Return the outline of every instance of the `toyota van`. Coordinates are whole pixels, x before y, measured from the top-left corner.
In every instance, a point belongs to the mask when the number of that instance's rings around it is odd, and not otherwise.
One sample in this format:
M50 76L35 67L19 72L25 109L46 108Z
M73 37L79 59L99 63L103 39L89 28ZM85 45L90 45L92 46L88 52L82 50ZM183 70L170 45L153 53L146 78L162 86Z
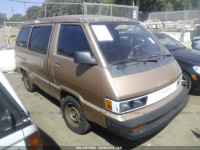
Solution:
M39 88L59 100L62 114L67 126L73 131L80 134L88 132L91 127L91 122L99 125L121 136L131 140L139 139L154 133L163 128L182 110L189 100L188 91L181 85L182 71L174 58L145 27L143 27L140 23L127 18L102 16L79 15L65 16L45 18L25 22L21 27L15 46L16 60L17 67L23 77L23 81L26 89L31 92Z

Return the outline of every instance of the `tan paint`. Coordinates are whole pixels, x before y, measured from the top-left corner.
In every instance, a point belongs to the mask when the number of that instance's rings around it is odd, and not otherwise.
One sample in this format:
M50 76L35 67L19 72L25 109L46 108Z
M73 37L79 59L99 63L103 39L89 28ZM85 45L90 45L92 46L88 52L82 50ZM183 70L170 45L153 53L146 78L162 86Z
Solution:
M21 47L15 46L17 67L27 71L32 81L43 90L61 101L61 91L64 91L72 95L77 98L81 105L84 113L87 119L100 125L106 128L105 115L109 116L119 121L124 121L138 116L132 112L121 115L117 115L107 111L105 107L105 97L115 100L127 99L146 94L160 89L168 85L178 79L181 74L180 68L175 61L167 65L144 72L127 76L112 79L107 68L107 65L95 40L90 30L88 23L91 22L111 21L120 22L120 21L127 22L133 22L133 20L125 18L113 17L85 16L64 16L60 17L52 17L37 20L41 23L35 23L35 20L26 22L21 26L34 26L44 24L50 24L55 27L52 32L47 55L37 54ZM81 25L89 42L91 48L98 62L98 65L92 66L74 63L73 59L68 57L57 55L57 44L60 28L60 24L76 24ZM159 102L150 106L140 109L146 111L153 111L174 98L178 93L182 87L180 87L177 91L170 96ZM45 57L45 67L41 69L41 60ZM56 65L54 61L60 61L60 66Z
M135 97L156 91L157 90L161 89L177 80L178 78L181 74L182 73L181 70L176 61L173 61L173 62L164 66L143 72L126 76L121 77L113 79L116 86L120 94L120 99L129 99L127 98Z

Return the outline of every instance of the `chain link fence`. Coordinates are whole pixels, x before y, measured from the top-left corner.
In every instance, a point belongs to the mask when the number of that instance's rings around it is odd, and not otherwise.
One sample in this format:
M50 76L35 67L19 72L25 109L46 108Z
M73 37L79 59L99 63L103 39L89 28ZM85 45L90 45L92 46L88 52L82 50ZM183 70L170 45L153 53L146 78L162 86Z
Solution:
M165 12L154 12L149 14L149 18L147 19L151 20L158 19L162 21L171 21L186 20L191 20L200 19L200 10L192 11L194 10L184 10L186 11L181 11Z
M35 2L19 0L15 0L21 5L24 7L24 19L25 21L28 20L36 19L40 18L57 16L70 15L95 15L114 16L132 18L136 20L138 20L138 7L111 4L93 3L69 3L47 2ZM19 31L19 27L21 24L21 22L5 22L3 28L0 28L0 49L12 47L14 45L17 35ZM14 10L18 10L18 8L13 6ZM27 13L30 12L30 8L32 8L31 13ZM20 10L21 13L23 10Z
M164 12L154 12L149 14L148 21L160 21L163 25L164 27L159 29L161 33L162 32L165 32L172 35L172 33L174 38L174 35L177 35L177 40L182 41L190 41L192 38L191 34L200 23L200 10L185 10L183 11Z
M138 7L129 6L110 4L91 3L54 3L46 2L44 3L43 3L40 9L38 16L41 17L50 17L54 16L71 15L97 15L114 16L130 18L132 18L136 20L138 20Z
M0 49L8 48L12 48L13 47L16 40L17 36L19 32L20 26L23 22L4 22L4 27L0 28Z

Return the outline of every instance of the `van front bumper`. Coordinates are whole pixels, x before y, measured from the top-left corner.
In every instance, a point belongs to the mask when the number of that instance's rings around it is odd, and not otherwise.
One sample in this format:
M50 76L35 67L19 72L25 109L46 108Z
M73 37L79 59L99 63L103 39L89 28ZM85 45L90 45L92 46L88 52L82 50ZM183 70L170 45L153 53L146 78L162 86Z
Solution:
M124 121L119 121L112 118L108 116L105 116L107 128L108 129L116 134L126 138L126 139L133 140L140 139L150 135L159 131L167 125L172 120L177 116L186 105L189 99L188 92L187 88L183 88L181 92L171 101L165 105L161 107L160 108L148 113L136 118ZM147 125L146 126L142 128L135 131L133 129L143 125Z

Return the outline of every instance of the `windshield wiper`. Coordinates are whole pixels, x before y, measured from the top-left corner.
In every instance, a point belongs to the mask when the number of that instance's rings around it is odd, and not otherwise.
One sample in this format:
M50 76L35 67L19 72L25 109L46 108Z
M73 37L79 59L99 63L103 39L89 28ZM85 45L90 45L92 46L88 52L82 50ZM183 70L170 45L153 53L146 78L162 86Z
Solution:
M150 59L156 57L171 57L173 55L169 54L157 54L153 55L149 57L145 58L147 59Z
M138 60L134 58L131 59L123 59L123 60L111 63L111 65L115 65L127 63Z
M143 59L139 59L133 58L135 59L128 59L114 63L112 63L112 67L114 65L125 64L123 63L137 62L144 62L146 65L146 62L156 62L159 60L155 59L151 59L147 58Z
M170 57L173 55L169 54L155 54L157 55L153 55L149 57L143 59L139 59L135 58L122 60L121 61L112 63L112 65L116 65L121 64L132 62L144 62L146 64L148 62L156 62L159 60L157 59L151 59L157 57L159 58L162 57L166 58L164 57Z
M150 59L144 58L146 59L136 60L134 61L137 62L144 62L146 64L148 62L157 62L159 60L157 59Z
M163 58L167 57L171 57L173 55L169 54L156 54L151 56L150 56L141 60L134 60L137 62L144 62L146 64L148 62L156 62L159 60L154 58L156 58L165 57ZM155 59L152 59L153 58Z

